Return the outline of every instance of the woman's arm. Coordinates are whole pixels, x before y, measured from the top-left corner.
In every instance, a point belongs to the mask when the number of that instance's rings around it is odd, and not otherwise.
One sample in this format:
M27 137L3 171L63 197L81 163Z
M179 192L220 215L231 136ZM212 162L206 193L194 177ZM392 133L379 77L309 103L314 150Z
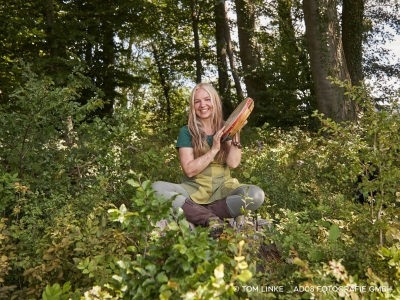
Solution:
M232 141L230 141L228 141L229 145L229 151L226 159L226 163L229 167L234 168L238 167L238 166L240 163L242 155L241 149L233 144L233 141L237 141L240 142L240 129L235 135Z
M201 156L195 159L194 154L193 148L185 147L179 148L179 153L181 166L184 172L188 177L192 177L198 174L206 168L213 160L216 155L220 149L221 143L221 138L224 128L224 127L217 131L213 138L213 143L212 147L208 152Z

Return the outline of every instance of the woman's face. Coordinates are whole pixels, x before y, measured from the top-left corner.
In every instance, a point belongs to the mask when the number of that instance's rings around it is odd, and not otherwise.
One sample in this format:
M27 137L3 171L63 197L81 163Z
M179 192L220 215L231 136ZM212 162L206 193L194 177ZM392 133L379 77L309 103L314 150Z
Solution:
M211 98L208 92L202 88L195 90L194 99L194 107L196 115L202 120L209 119L211 119L212 114L213 110L213 105L211 99Z

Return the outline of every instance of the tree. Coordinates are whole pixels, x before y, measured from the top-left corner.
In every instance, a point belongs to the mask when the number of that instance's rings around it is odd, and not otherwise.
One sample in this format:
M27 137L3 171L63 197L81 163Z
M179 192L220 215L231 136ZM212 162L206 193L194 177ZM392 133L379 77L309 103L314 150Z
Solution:
M269 54L264 63L266 70L267 94L269 99L268 103L263 104L266 108L264 113L266 121L273 126L285 128L290 128L294 126L310 126L314 123L308 118L303 118L310 115L317 109L309 64L304 36L304 32L295 27L299 24L303 22L302 14L302 10L298 1L282 0L278 0L273 12L270 16L274 23L277 23L276 28L270 36L263 42L269 45L264 52Z
M391 40L391 36L385 32L385 25L399 31L399 6L394 0L372 1L343 1L340 27L340 3L323 0L304 1L234 0L237 20L229 20L227 12L230 7L226 1L170 0L149 1L145 0L119 0L109 4L96 0L88 2L83 0L57 1L52 0L38 1L0 0L0 32L2 57L0 64L0 103L7 103L10 93L20 79L20 71L12 68L14 61L20 59L30 62L37 72L51 76L56 85L62 85L76 65L86 66L85 74L91 78L95 88L86 88L77 101L84 105L94 96L101 96L104 106L91 116L111 116L118 105L126 107L135 102L140 106L146 101L151 112L159 114L162 119L171 120L176 106L181 107L183 100L176 98L185 93L178 92L181 88L203 80L217 82L227 114L233 110L237 99L242 99L244 92L255 100L255 109L251 119L253 124L261 125L267 122L273 126L286 127L307 124L307 118L316 107L316 98L320 112L339 121L355 119L358 107L343 95L344 90L331 83L348 80L354 85L375 76L381 84L398 73L399 65L391 65L380 57L386 51L373 39ZM236 23L238 34L238 43L230 37ZM304 15L307 39L304 39ZM306 40L309 52L304 50ZM310 66L314 76L310 76Z
M236 68L231 37L230 28L226 5L225 1L220 1L215 3L215 12L216 34L216 44L217 60L218 74L219 92L221 96L225 112L225 115L229 115L234 109L233 97L231 94L231 87L229 73L229 67L234 81L237 96L238 100L243 98L243 93L238 73ZM229 66L228 65L227 59L229 62Z
M202 80L202 75L203 71L201 55L200 46L199 25L199 19L202 11L201 10L202 7L200 3L196 0L191 0L191 5L192 23L194 42L195 55L196 69L196 83L200 83Z
M186 107L186 90L183 86L195 81L195 52L193 44L192 9L189 2L185 2L174 0L167 0L154 3L147 2L143 7L139 7L135 13L138 17L129 21L125 27L126 31L118 35L124 48L125 55L121 55L120 59L128 72L135 75L138 80L130 87L124 89L124 102L140 108L144 114L156 116L157 120L171 124L179 124L183 121L182 113ZM200 50L201 54L205 53L203 46ZM155 126L161 124L156 122Z
M225 5L225 1L219 1L221 2L216 2L214 6L215 8L216 48L217 63L218 73L218 83L219 93L225 106L229 105L229 101L225 101L230 98L230 82L228 73L227 54L227 44L225 32L225 13L226 9Z
M46 41L45 33L40 29L43 28L43 16L41 12L41 5L35 2L25 3L14 0L8 1L2 0L0 3L0 38L2 42L0 45L0 50L2 54L0 61L0 102L7 103L9 99L9 94L15 89L22 77L20 72L13 68L13 62L18 59L23 59L26 61L33 61L44 48L43 41Z
M389 42L393 42L395 38L395 34L400 32L400 4L395 0L384 0L380 1L365 1L365 7L363 25L364 29L363 42L363 72L365 81L373 82L375 92L374 101L378 105L384 101L390 96L395 96L398 92L398 85L394 84L398 79L398 75L400 72L400 65L399 60L394 61L395 57L391 51L383 46Z
M343 0L342 17L342 36L343 50L352 85L361 85L361 81L363 80L362 59L363 53L362 46L364 31L364 6L365 0Z
M10 72L13 60L22 59L28 62L32 62L38 72L50 75L57 84L61 84L76 65L85 64L87 69L86 73L93 81L94 85L98 88L96 91L89 89L83 92L79 100L83 105L92 97L98 94L100 89L105 105L93 114L103 116L112 116L115 101L121 97L118 87L129 85L137 79L130 75L130 71L125 72L117 60L123 50L120 43L115 37L130 19L135 19L134 16L143 1L117 1L110 5L94 1L89 2L78 0L63 2L58 2L51 0L41 1L33 0L28 2L14 1L8 1L2 6L0 26L2 30L1 37L4 42L4 53L8 53L6 61L2 66ZM1 78L5 86L10 87L13 77L19 75L16 73L11 77L6 70ZM7 102L8 88L4 88L3 93L3 99ZM143 25L134 26L131 30L139 32Z
M258 104L262 102L262 95L265 90L265 84L257 74L257 69L260 65L260 61L258 58L254 36L256 23L255 6L255 1L251 0L247 1L243 0L235 0L237 20L237 24L239 47L239 52L243 73L244 80L247 91L247 95L255 100L255 108L257 108Z
M380 46L391 39L391 35L386 28L390 27L397 31L399 30L399 4L389 0L385 1L366 1L360 0L350 1L344 0L342 4L342 22L340 27L338 16L338 1L303 1L307 41L319 111L336 121L355 120L360 109L359 105L344 95L344 90L338 87L337 83L347 81L354 86L364 84L364 79L373 80L387 94L393 94L389 87L382 84L399 71L399 64L391 65L387 59L389 52ZM337 84L331 84L333 80Z
M338 122L351 120L355 120L358 108L356 104L344 94L344 89L337 85L333 84L329 77L341 81L350 80L341 40L340 29L337 13L337 2L325 0L310 0L308 1L303 1L304 16L306 29L306 35L309 54L319 112L324 114L325 117L330 118Z

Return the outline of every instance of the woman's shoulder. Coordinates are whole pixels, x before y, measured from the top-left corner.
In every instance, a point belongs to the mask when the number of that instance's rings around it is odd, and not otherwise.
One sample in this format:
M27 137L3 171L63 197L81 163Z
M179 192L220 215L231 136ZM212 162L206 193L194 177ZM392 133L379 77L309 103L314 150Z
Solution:
M182 126L180 130L179 135L190 135L191 137L190 129L189 131L188 125L183 125L185 126Z
M181 147L192 147L191 140L192 138L189 129L187 125L186 125L181 128L179 133L176 147L178 148Z

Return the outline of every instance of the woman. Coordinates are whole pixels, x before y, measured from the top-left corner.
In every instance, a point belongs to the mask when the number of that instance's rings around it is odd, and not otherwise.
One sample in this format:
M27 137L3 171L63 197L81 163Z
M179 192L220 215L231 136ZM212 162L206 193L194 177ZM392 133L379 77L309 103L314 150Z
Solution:
M241 184L230 175L230 168L236 168L241 160L240 130L233 138L226 141L221 141L221 137L224 131L224 122L222 116L222 106L219 96L216 91L210 84L202 83L196 85L191 94L188 125L181 127L176 146L179 151L180 162L184 173L184 178L181 184L176 184L160 181L153 183L153 188L158 194L162 194L168 199L175 197L172 204L175 209L181 207L185 214L187 220L193 224L212 228L211 235L216 238L223 230L223 218L232 218L242 215L243 208L253 211L262 205L264 198L264 191L257 186Z

